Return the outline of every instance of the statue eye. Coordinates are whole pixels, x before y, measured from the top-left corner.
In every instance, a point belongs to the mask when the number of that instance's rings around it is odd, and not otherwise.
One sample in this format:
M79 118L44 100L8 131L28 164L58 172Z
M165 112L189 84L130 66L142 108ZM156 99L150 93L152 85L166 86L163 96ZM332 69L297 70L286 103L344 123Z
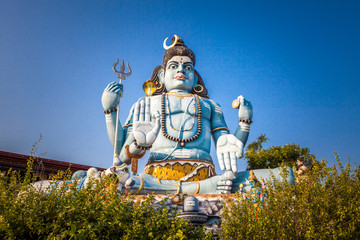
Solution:
M176 69L177 66L175 64L171 64L170 67L170 69Z
M189 65L184 68L189 71L193 70L192 66Z

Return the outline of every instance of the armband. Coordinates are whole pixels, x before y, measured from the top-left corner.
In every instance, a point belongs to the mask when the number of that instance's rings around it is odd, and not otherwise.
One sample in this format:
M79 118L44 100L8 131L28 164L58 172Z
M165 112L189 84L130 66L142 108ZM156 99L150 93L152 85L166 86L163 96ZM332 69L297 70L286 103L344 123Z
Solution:
M239 123L241 131L245 132L249 132L250 130L251 125L248 123L241 122Z
M239 122L247 123L251 124L252 123L254 122L251 120L249 120L239 119Z
M115 109L109 109L104 111L105 114L108 114L113 112L117 112L117 108L113 108Z
M229 134L230 130L228 128L224 127L217 127L219 128L212 129L211 132L212 133L219 130L226 130Z

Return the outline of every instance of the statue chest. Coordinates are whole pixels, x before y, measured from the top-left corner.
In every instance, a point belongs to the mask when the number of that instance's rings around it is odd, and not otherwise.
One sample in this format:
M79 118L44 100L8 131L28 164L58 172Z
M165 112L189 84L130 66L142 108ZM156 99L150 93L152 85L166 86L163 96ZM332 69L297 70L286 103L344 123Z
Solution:
M211 108L209 104L204 99L198 98L198 100L195 97L179 97L170 95L166 95L162 105L162 96L157 96L152 97L151 102L151 111L157 110L160 114L164 111L167 119L170 118L179 123L183 118L183 121L191 119L197 117L199 110L199 104L197 101L200 100L201 116L202 119L210 120L211 114Z

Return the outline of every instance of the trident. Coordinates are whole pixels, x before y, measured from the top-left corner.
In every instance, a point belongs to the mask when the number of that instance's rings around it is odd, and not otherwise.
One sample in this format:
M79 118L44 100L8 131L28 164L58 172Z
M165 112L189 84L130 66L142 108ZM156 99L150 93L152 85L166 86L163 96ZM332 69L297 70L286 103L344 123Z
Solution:
M116 67L119 62L119 59L117 59L117 60L113 65L112 69L119 79L119 83L122 84L122 80L124 80L131 75L132 72L130 67L129 64L130 63L127 63L127 67L129 71L128 73L125 73L125 67L124 60L122 60L122 62L119 67L119 71L116 70ZM118 140L117 142L118 134L119 117L120 103L120 98L118 103L117 110L116 122L115 135L114 154L114 158L116 158L118 157L117 150Z

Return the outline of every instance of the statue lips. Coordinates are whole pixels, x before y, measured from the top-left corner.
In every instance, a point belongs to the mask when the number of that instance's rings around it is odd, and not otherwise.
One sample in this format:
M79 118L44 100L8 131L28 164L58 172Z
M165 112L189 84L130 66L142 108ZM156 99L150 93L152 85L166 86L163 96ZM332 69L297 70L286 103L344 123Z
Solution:
M176 74L175 79L187 80L186 79L185 75L181 74L177 75Z

